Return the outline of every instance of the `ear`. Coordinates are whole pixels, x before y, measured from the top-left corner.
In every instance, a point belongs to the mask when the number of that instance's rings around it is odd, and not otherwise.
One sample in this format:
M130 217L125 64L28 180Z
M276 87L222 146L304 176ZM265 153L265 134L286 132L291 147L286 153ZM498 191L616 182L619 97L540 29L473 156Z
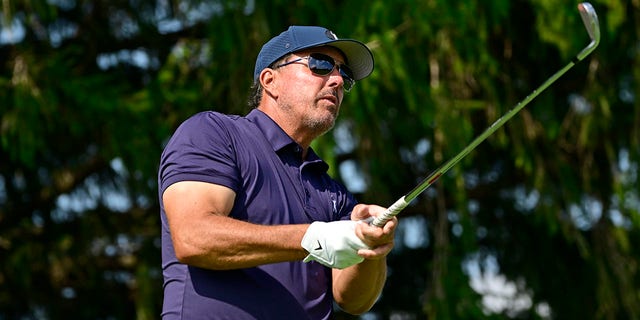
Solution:
M277 97L277 91L276 80L277 72L270 68L266 68L261 71L259 76L259 80L266 93L272 96Z

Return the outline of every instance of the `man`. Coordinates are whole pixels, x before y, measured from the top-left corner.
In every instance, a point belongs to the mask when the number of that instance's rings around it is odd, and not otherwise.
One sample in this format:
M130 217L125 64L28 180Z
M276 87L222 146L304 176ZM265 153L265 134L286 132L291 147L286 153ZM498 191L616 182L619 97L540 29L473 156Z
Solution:
M384 207L358 204L345 188L327 175L327 165L309 148L312 141L333 127L345 92L358 80L366 77L373 71L373 55L365 45L355 40L337 38L331 31L321 27L293 26L265 44L258 55L255 66L253 92L250 103L255 108L245 117L206 112L194 115L178 128L163 152L159 174L162 227L162 256L165 293L163 311L163 319L331 319L334 300L346 312L360 314L369 310L381 292L386 276L386 255L391 251L397 220L393 219L380 229L361 221L383 213Z

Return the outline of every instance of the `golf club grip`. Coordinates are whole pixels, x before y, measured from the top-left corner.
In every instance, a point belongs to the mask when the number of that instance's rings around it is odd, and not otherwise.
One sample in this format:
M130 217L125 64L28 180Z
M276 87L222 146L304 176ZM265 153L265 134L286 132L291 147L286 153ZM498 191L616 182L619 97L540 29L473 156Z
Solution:
M373 225L379 227L383 227L387 221L391 219L404 209L409 203L405 201L405 197L403 196L394 203L389 207L387 209L381 216L375 218L371 223Z

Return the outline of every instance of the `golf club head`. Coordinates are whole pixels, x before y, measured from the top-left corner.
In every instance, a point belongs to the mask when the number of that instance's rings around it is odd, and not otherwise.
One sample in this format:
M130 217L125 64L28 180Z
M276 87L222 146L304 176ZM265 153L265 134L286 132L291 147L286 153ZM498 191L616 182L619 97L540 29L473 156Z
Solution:
M600 41L600 30L598 18L594 8L591 4L587 2L583 2L578 5L578 9L586 29L588 33L591 40L591 43L577 55L577 59L581 60L592 52L598 45Z

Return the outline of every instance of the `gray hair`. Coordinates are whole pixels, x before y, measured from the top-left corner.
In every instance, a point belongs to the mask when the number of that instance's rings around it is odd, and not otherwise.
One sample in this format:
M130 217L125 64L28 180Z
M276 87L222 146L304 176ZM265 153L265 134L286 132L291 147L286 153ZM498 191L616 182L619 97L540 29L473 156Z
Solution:
M260 104L263 94L263 88L261 84L259 79L256 79L252 84L249 90L249 94L248 98L247 103L250 108L257 108ZM287 54L270 65L269 68L272 68L272 66L281 64L285 62L292 54Z

